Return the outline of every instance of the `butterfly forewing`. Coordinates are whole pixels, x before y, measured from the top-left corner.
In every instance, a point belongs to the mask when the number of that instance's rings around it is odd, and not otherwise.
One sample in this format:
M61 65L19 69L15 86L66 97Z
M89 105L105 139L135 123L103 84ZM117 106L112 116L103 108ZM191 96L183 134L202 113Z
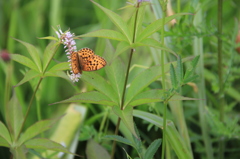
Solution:
M93 50L92 50L88 48L84 48L78 51L79 52L74 52L71 56L72 61L72 65L73 73L77 74L78 73L82 73L82 71L93 71L98 70L102 68L107 64L104 58L103 58L99 56L94 54ZM78 58L75 60L76 56Z

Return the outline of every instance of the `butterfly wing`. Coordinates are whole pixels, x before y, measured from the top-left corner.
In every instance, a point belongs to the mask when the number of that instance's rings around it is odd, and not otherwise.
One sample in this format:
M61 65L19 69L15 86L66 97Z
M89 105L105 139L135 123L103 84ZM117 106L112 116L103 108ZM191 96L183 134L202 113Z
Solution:
M72 72L75 74L81 73L80 74L82 73L82 70L80 66L80 61L79 60L78 53L77 52L73 52L71 55L71 62Z
M81 69L81 70L86 71L93 71L98 70L102 68L106 65L106 63L105 59L99 56L94 54L94 51L88 48L84 48L78 51L78 53L79 61Z

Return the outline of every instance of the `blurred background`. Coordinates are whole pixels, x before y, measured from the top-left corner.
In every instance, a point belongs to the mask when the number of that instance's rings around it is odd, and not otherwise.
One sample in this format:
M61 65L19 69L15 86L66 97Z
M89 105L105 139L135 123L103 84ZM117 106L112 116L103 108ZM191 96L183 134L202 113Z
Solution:
M0 66L0 109L3 113L4 93L6 83L10 83L11 87L15 85L23 78L27 68L18 63L9 60L8 55L12 53L28 56L27 49L13 38L19 39L33 45L38 48L40 53L42 53L50 41L39 39L39 37L56 36L52 27L56 28L59 24L63 31L70 29L75 35L79 35L100 29L116 29L111 21L107 18L105 14L97 8L88 0L0 0L0 28L1 32L0 41L0 49L1 53ZM182 95L190 97L197 97L197 92L204 92L207 106L209 106L213 112L218 112L219 108L217 94L219 91L217 45L217 1L207 0L194 0L190 1L186 0L171 0L171 7L168 8L169 15L182 12L193 13L193 15L183 16L176 20L176 24L169 23L166 27L166 45L184 58L190 56L195 55L198 50L194 45L196 38L201 39L203 56L202 66L199 71L203 74L203 78L199 78L195 83L184 86L182 90ZM224 80L225 88L224 95L225 103L226 127L234 120L239 127L240 107L240 41L240 0L229 0L223 2L223 36L222 34L223 43L222 52L223 50ZM93 88L80 81L74 85L70 82L60 78L48 77L43 80L38 92L37 97L38 102L34 103L40 105L43 119L52 118L64 112L68 105L53 105L49 106L49 104L66 99L80 92L92 90ZM184 109L184 117L186 121L193 149L194 158L206 158L204 146L201 135L201 125L199 122L199 106L193 101L187 101L183 103ZM99 55L104 55L105 51L114 51L117 45L117 41L95 38L83 38L76 40L77 48L88 47L93 49ZM99 120L102 116L98 118L92 118L103 111L107 111L104 106L87 104L82 103L87 109L85 120L81 126L90 126L92 130L98 130L100 126ZM33 80L15 88L14 89L24 113L25 112L36 84L35 78ZM133 10L130 8L118 10L126 5L126 0L94 0L99 4L117 13L127 20L132 16ZM226 145L225 155L229 158L235 159L240 158L240 148L239 135L234 134L233 130L229 130ZM153 50L145 47L137 50L138 56L134 56L133 63L139 65L148 67L157 64L152 52ZM147 143L160 137L161 131L156 129L140 119L135 119L143 139ZM151 5L147 8L144 22L144 26L161 17L161 9L157 11L157 1L151 1ZM211 127L210 132L214 154L217 154L217 138L218 134ZM26 126L27 127L37 121L36 108L33 105ZM67 59L62 47L60 47L54 59L64 63ZM86 141L80 141L77 148L77 153L84 156L86 145ZM151 107L158 105L159 111L162 112L161 104L143 105L137 108L148 111L152 111ZM10 154L9 149L0 147L0 158L9 158ZM126 156L120 146L116 152L120 159ZM160 88L159 80L150 85L150 88ZM112 133L115 128L114 124L110 123L107 132ZM168 118L174 121L175 117L169 111ZM4 114L0 113L0 120L4 122ZM167 61L173 61L172 57L167 54ZM99 70L98 73L105 76L104 70ZM123 62L126 63L126 55L122 55ZM136 152L132 151L128 148L130 154L134 156ZM199 88L197 83L202 83L204 87ZM7 81L7 75L11 77L11 81ZM160 158L160 152L156 154L156 158ZM111 147L105 145L107 149ZM10 76L7 72L11 72Z

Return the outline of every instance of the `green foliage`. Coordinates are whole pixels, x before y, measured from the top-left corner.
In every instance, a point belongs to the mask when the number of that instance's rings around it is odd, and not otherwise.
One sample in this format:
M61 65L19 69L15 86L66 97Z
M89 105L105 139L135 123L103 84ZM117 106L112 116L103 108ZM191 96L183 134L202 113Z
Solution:
M43 158L55 158L60 153L64 153L63 159L73 158L74 152L79 152L83 157L86 153L88 158L111 158L110 153L117 159L121 158L142 159L159 158L164 151L159 150L162 141L168 143L170 151L164 158L179 158L183 159L194 158L239 158L239 111L238 106L240 101L239 84L239 65L240 59L236 50L239 44L235 39L239 31L238 21L235 17L238 13L238 3L234 0L224 2L222 20L217 19L217 1L195 1L178 3L171 1L172 7L158 0L144 1L140 3L136 0L120 1L102 1L98 0L82 1L52 1L48 3L44 1L17 1L11 0L7 3L3 2L1 9L0 27L3 31L0 41L1 54L0 63L0 97L0 146L10 150L0 148L0 158L10 158L9 151L14 158L28 159ZM96 54L103 56L107 62L107 66L96 72L83 72L80 82L73 84L65 71L70 69L59 38L53 33L60 30L51 29L59 24L66 30L76 34L77 48L85 47L94 48ZM79 114L74 115L65 110L68 103L81 103L84 109L74 106L69 110L81 110ZM222 21L223 32L218 31L217 24ZM115 152L113 140L121 144ZM220 60L219 49L222 53L222 62L219 66ZM63 113L68 119L62 124ZM220 76L224 78L221 86L220 82ZM8 54L12 61L6 61ZM168 121L165 129L164 118ZM222 149L221 144L229 146ZM171 109L162 109L167 105ZM86 115L86 121L80 122ZM147 129L152 125L156 129ZM87 145L80 143L87 140ZM161 132L166 132L163 138ZM122 136L117 135L119 130ZM221 46L218 40L222 40Z

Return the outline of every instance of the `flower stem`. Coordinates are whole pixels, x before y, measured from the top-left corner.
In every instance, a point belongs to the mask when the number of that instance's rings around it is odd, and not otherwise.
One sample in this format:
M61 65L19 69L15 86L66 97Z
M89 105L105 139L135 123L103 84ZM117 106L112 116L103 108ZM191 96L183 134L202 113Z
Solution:
M130 54L130 55L127 68L126 73L125 81L123 90L122 97L120 105L121 110L125 109L124 108L124 104L125 96L126 88L128 80L129 72L131 64L133 54L134 50L135 49L131 49ZM132 43L136 42L135 41L136 33L136 29L138 14L138 9L140 5L140 3L138 3L137 6L137 8L135 16L134 27L133 36ZM116 141L113 141L111 156L111 159L114 159L114 157L116 146ZM118 120L115 131L115 135L117 135L119 130L121 119L122 118L118 117Z
M27 118L30 111L30 109L32 105L34 98L38 89L43 78L40 78L38 83L32 96L27 110L25 117L20 130L18 135L16 139L18 140L22 131Z
M220 117L220 121L224 122L224 100L223 96L224 90L223 78L222 57L222 41L221 37L222 33L222 0L218 0L218 38L218 67L219 85L219 92L218 96L220 103L219 111ZM222 136L220 136L219 139L219 159L223 159L224 157L224 141L222 140Z
M163 139L162 150L162 154L161 158L164 159L166 144L166 120L167 104L167 100L164 101L164 105L163 122ZM162 2L161 4L161 0L160 3L162 7L163 12L162 15L163 15L162 20L162 25L163 23L161 30L161 44L163 45L165 44L164 39L164 33L165 29L164 31L165 17L166 13L167 1L162 1ZM161 64L162 80L162 87L164 91L166 89L165 76L164 69L165 71L164 65L165 53L163 49L161 52Z

